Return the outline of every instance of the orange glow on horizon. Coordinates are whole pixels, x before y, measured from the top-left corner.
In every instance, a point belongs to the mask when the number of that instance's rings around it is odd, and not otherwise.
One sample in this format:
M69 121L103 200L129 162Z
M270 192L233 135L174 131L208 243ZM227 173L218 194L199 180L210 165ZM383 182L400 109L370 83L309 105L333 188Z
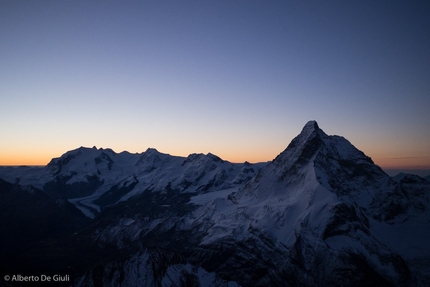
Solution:
M44 166L48 164L53 158L59 157L67 151L59 153L47 154L43 154L39 153L35 155L26 153L18 153L14 154L10 153L6 154L0 154L0 166ZM253 156L247 157L243 154L236 154L229 156L221 153L211 152L222 159L234 163L242 163L246 161L252 163L265 162L273 160L277 154L272 157L269 155L251 154ZM159 152L172 155L173 156L178 156L187 157L190 153L173 153L166 151L157 149ZM114 152L119 153L124 150L117 150L113 149ZM146 150L138 151L136 153L141 153ZM206 154L209 152L204 152L202 153Z
M0 161L0 166L44 166L48 164L52 158L49 158L49 160L46 156L40 155L31 157L23 156L25 155L17 156L11 155L9 156L1 156Z
M426 157L404 157L402 158L377 158L373 159L374 162L382 168L385 169L430 169L430 159Z
M47 150L35 152L22 152L14 151L0 153L0 166L18 166L22 165L33 166L45 166L54 158L59 157L67 151L60 152L52 150ZM371 157L374 163L384 169L421 169L425 170L430 169L430 157L420 157L416 156L410 157ZM266 162L272 160L281 152L267 149L262 152L258 153L253 152L244 148L242 151L232 153L230 150L219 150L211 152L224 160L234 163L242 163L246 161L251 163ZM181 156L186 157L190 154L183 150L170 152L165 150L159 150L159 152L169 154L173 156ZM132 153L141 153L145 151L145 149L141 151L129 151ZM112 149L117 153L124 151L122 150ZM209 152L206 151L201 153L207 154Z
M403 169L407 170L411 169L424 169L422 170L430 169L430 160L427 158L417 158L377 158L373 159L374 163L381 167L383 169ZM45 166L50 162L52 158L61 156L62 155L57 155L53 157L48 157L41 155L29 157L23 155L19 156L10 155L6 157L2 156L0 160L0 166ZM265 162L273 160L276 156L270 159L266 159L262 156L254 155L254 157L246 159L239 156L228 158L220 156L221 159L226 160L233 163L242 163L246 161L252 163ZM174 154L170 154L174 156ZM220 155L214 154L218 156Z

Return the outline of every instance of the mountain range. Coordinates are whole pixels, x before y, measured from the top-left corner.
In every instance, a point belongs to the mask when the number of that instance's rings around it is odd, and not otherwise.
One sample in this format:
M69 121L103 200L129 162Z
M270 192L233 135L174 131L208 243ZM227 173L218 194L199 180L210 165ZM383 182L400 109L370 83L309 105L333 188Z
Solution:
M231 163L211 154L192 154L187 157L171 156L150 148L142 153L116 153L109 149L83 147L67 152L44 167L0 167L0 269L2 274L61 274L70 276L70 281L56 284L70 286L430 286L430 180L406 173L390 177L366 155L341 136L327 135L315 121L309 121L301 132L274 160L264 163ZM16 286L10 281L2 281L3 286Z

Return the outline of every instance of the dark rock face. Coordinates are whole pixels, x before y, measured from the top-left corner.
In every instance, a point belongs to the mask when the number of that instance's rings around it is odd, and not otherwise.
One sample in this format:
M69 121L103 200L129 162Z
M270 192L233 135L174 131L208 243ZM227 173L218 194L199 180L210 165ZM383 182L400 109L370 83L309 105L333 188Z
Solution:
M425 242L430 241L429 223L430 215L430 182L420 177L404 175L392 179L346 139L325 134L314 120L307 123L300 134L271 162L259 165L229 163L212 154L193 154L184 159L163 154L154 149L135 155L127 153L116 154L112 151L80 148L52 161L40 174L39 189L0 180L1 229L4 242L2 268L13 261L9 250L20 250L13 264L15 270L30 270L30 266L37 266L40 272L59 272L66 269L74 286L430 286L430 249ZM420 226L420 240L414 240L414 235L403 236L401 243L396 243L392 236L416 232L415 226ZM74 206L97 209L92 221L85 217ZM15 226L34 225L34 230L25 230ZM32 181L20 173L21 182ZM7 178L14 178L17 173L11 172Z

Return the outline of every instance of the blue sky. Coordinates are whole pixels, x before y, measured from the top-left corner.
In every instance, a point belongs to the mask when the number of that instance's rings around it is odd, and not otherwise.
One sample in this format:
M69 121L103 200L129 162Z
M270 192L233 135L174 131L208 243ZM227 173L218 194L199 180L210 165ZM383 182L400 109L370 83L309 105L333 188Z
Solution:
M44 164L68 150L83 146L109 147L117 151L141 152L151 147L173 155L187 155L194 152L211 153L234 162L271 160L283 150L308 120L316 120L326 133L343 135L383 167L430 168L430 3L425 1L240 1L1 1L0 6L0 133L5 137L0 143L0 164Z

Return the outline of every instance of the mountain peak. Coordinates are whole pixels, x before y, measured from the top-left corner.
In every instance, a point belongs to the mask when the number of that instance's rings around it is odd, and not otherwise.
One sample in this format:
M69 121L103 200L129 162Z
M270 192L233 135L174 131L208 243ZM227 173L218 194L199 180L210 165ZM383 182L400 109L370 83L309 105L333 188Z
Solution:
M301 132L296 138L303 140L307 140L310 136L315 134L326 135L319 127L317 122L315 120L311 120L306 123Z
M386 177L386 174L377 166L373 162L369 157L352 145L349 141L342 137L338 136L330 136L326 134L320 129L315 121L309 121L304 127L299 135L295 137L284 151L275 158L273 162L279 169L280 178L284 178L288 175L295 174L299 170L310 164L320 178L328 178L333 179L331 185L335 185L343 187L347 186L346 182L350 181L353 177L361 181L363 177L370 181Z
M319 128L318 124L315 120L311 120L307 122L304 127L303 130L319 130Z
M146 153L159 153L159 151L157 149L149 147L145 152Z
M319 127L316 121L312 120L307 122L303 128L300 134L294 138L285 150L274 159L275 164L282 164L286 162L290 162L294 157L294 161L301 157L302 153L309 159L316 151L323 142L323 138L328 137Z

